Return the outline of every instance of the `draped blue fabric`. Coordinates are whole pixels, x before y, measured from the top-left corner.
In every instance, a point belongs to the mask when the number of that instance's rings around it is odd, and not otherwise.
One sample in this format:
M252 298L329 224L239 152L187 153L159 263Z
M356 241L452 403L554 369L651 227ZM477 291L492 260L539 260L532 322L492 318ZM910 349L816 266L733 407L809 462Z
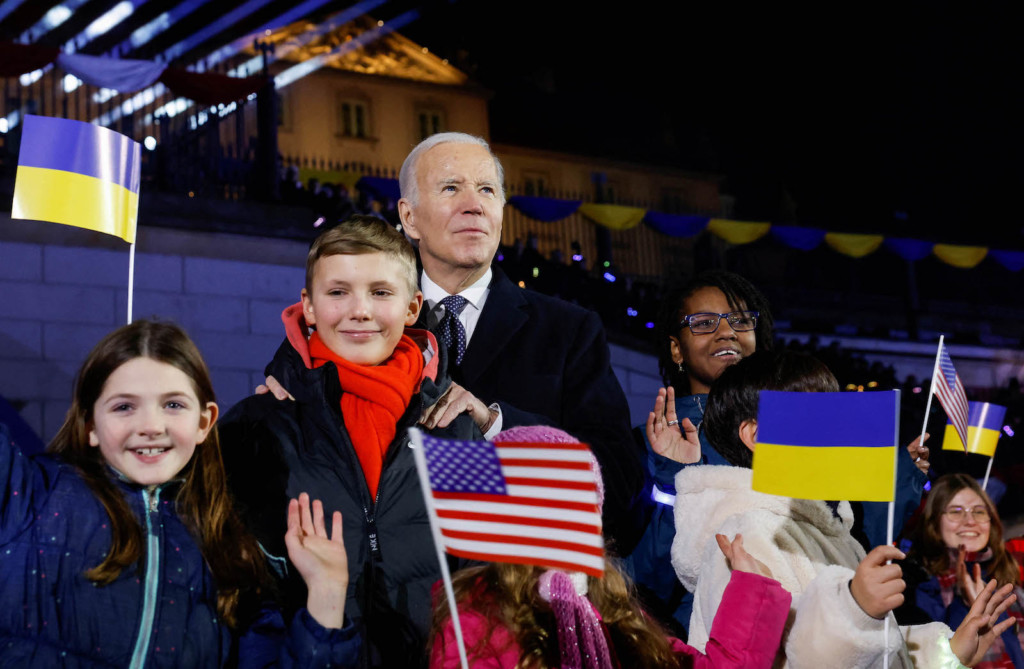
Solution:
M57 58L58 65L67 72L92 85L114 89L123 92L132 92L146 88L155 83L166 69L166 65L152 61L114 58L62 53Z
M396 203L401 198L399 183L398 179L368 176L362 176L356 184L357 189L369 191L380 199L386 200L390 198Z
M565 200L553 198L530 196L513 196L508 199L508 203L515 207L524 214L532 219L544 222L554 222L565 218L576 212L582 203L577 200Z
M924 258L931 254L934 244L931 242L907 238L886 238L884 242L887 249L908 261L916 261Z
M648 211L644 219L652 228L665 235L676 237L691 237L697 235L707 227L710 217L695 215L675 215L652 211Z
M1024 252L1018 251L996 250L989 250L989 256L995 259L1007 269L1012 272L1017 272L1024 269Z
M823 229L773 224L770 230L771 234L782 243L792 248L804 251L809 251L819 246L823 240L826 233Z

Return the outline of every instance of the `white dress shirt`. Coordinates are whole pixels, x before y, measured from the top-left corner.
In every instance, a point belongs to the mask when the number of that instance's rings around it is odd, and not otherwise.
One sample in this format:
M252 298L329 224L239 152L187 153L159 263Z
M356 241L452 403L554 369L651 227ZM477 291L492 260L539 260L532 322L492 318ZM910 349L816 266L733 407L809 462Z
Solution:
M486 272L478 280L457 294L467 300L467 304L458 317L465 330L467 351L489 293L489 286L493 273L489 267ZM431 280L424 270L421 274L420 288L423 293L425 308L432 317L432 322L439 323L445 314L445 308L440 304L442 300L450 295L447 291ZM497 412L497 416L490 427L483 436L489 440L500 431L502 426L502 416L499 404L495 403L488 408Z

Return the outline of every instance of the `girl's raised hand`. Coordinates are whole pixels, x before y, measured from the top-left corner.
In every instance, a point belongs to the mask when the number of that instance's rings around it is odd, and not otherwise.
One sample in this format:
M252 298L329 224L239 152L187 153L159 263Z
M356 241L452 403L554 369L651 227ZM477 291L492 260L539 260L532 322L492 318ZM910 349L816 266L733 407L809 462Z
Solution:
M979 592L965 619L956 630L949 643L951 648L962 664L972 668L979 662L995 640L1015 623L1016 619L1012 616L1001 622L995 622L1016 599L1013 593L1013 584L1007 584L997 590L997 582L993 579Z
M320 500L314 500L311 507L308 494L302 492L297 499L290 500L285 540L290 560L303 578L308 589L307 608L314 619L326 628L339 628L343 626L344 608L348 583L348 561L343 541L342 514L336 510L333 515L331 533L329 537L325 527L323 506Z
M670 386L668 389L660 388L655 402L654 411L650 412L646 425L646 436L655 453L684 464L695 463L701 461L701 449L697 429L687 417L680 422L677 418L675 407L675 390Z
M743 547L741 533L736 535L731 544L725 535L716 533L715 537L720 549L727 560L731 571L742 571L761 575L769 578L773 578L771 571L766 565L747 553Z
M973 572L970 574L966 564L966 547L962 543L958 548L958 552L956 568L956 576L961 595L966 603L969 607L973 605L979 594L985 587L985 582L982 577L980 564L976 563L973 566Z

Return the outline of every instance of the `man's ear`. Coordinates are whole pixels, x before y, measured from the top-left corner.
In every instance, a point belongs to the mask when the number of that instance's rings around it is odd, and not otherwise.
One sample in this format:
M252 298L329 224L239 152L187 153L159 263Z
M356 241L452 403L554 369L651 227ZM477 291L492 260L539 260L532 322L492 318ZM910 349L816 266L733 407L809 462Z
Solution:
M746 447L753 453L755 449L757 433L757 419L747 419L742 422L739 427L739 437Z
M398 203L398 211L403 230L408 237L417 241L421 238L415 225L413 207L407 198L401 198Z

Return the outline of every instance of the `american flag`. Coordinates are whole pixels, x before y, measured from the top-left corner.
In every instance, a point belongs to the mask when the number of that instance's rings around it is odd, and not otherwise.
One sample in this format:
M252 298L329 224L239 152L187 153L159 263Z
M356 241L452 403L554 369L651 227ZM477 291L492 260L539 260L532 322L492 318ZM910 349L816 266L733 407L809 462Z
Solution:
M589 450L585 444L519 443L499 443L442 440L419 433L417 463L424 486L436 536L449 554L476 560L525 564L584 572L600 578L604 569L603 546L597 488Z
M950 421L954 425L967 453L969 406L964 387L961 380L954 367L944 343L940 341L937 359L936 375L933 381L933 389L938 398Z

